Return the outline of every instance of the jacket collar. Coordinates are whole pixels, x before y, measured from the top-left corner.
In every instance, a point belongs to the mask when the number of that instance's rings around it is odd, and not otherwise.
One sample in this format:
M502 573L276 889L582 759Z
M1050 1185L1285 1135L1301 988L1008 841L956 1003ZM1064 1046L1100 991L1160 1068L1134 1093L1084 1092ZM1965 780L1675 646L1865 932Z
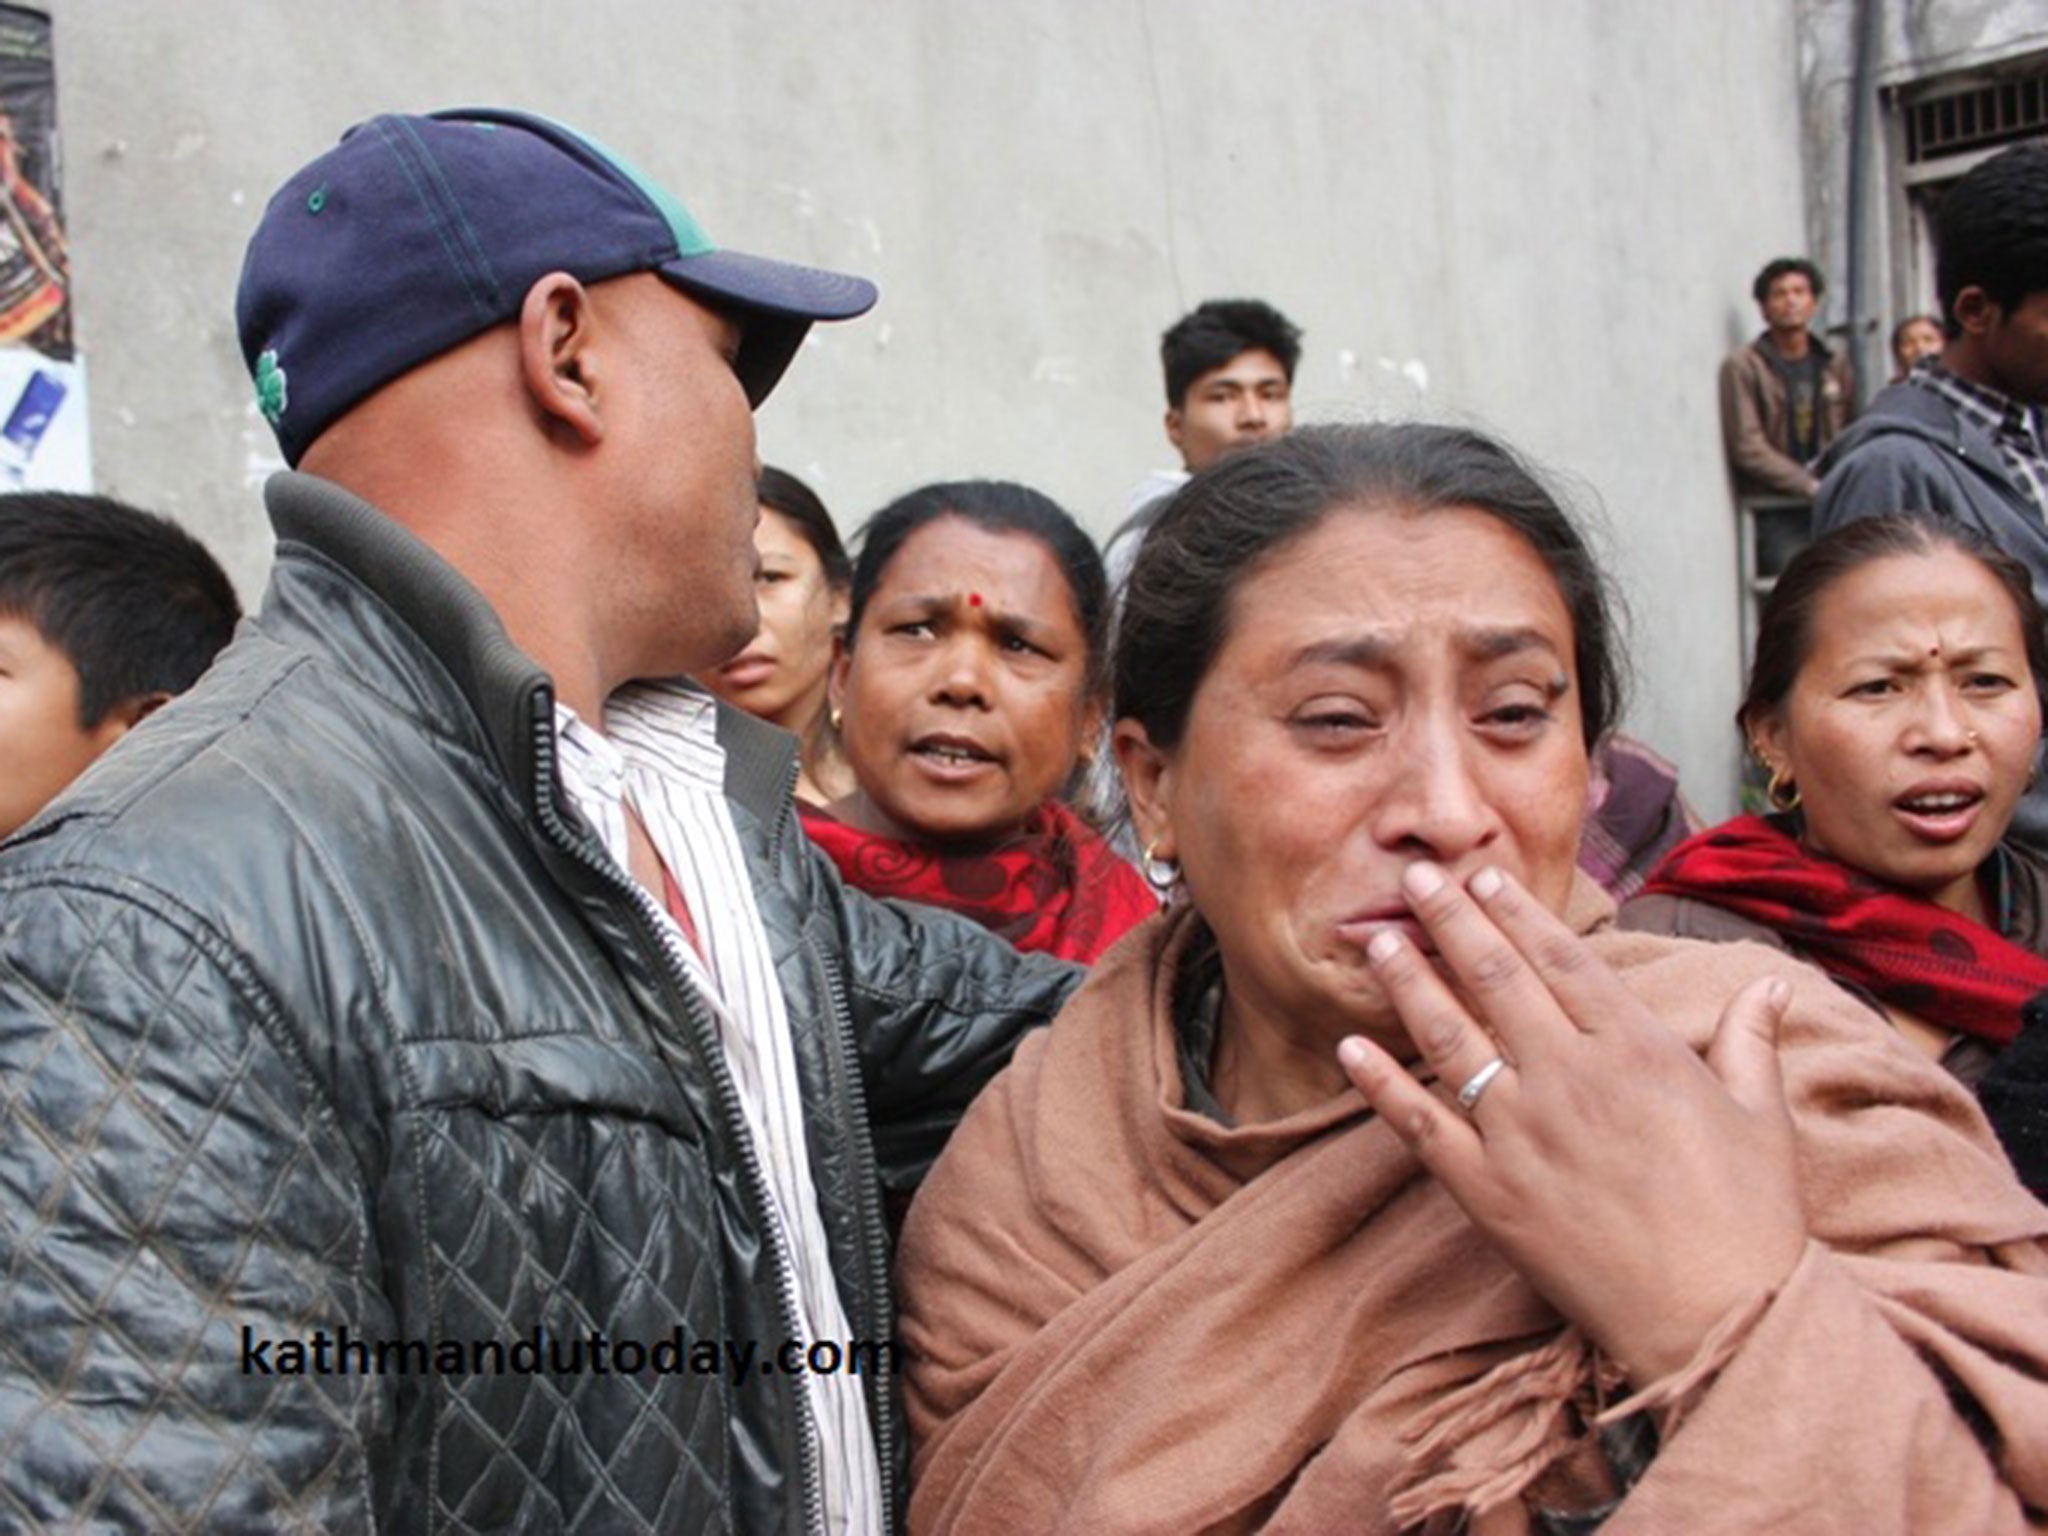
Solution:
M491 604L452 565L395 520L341 487L315 476L287 471L273 476L264 489L266 502L280 545L301 544L332 564L376 597L439 663L471 712L503 774L530 810L540 801L544 768L554 754L536 752L536 742L552 742L554 695L549 675L513 643ZM725 792L779 836L786 829L796 753L795 737L720 703L717 735L726 755Z
M1822 477L1867 442L1882 435L1899 433L1920 438L1939 448L1942 457L1965 462L1976 474L1994 480L2016 495L2019 491L1991 433L1978 422L1960 413L1943 394L1907 380L1888 385L1839 436L1829 443L1815 467Z
M1787 364L1770 339L1772 333L1767 329L1758 334L1752 343L1752 349L1766 361L1776 360L1781 366ZM1834 351L1818 333L1809 331L1809 344L1824 369L1834 360Z

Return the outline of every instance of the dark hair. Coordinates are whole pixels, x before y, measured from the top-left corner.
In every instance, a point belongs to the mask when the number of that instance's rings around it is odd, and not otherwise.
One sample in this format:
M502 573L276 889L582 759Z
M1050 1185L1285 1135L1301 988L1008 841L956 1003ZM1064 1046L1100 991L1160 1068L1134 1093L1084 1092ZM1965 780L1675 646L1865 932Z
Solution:
M930 484L897 498L871 517L860 532L860 550L853 577L845 644L853 650L864 610L895 555L912 533L941 517L954 516L991 533L1024 535L1037 539L1053 554L1067 581L1087 647L1086 690L1089 697L1097 697L1105 690L1110 606L1105 570L1094 542L1057 503L1039 491L1011 481L971 480Z
M1955 299L1965 287L1978 286L2007 313L2019 306L2028 294L2048 288L2048 141L2014 145L1973 168L1944 192L1935 213L1936 286L1945 333L1952 338L1961 332L1954 314Z
M1806 277L1816 300L1824 295L1825 285L1823 276L1816 264L1806 258L1794 257L1780 257L1769 262L1758 273L1752 285L1752 297L1760 304L1764 302L1772 285L1783 276L1796 273Z
M1137 718L1156 747L1170 751L1182 737L1196 691L1227 637L1231 600L1242 580L1337 508L1354 505L1423 513L1466 506L1488 513L1525 538L1548 568L1572 618L1585 741L1590 748L1619 716L1624 681L1607 586L1586 542L1556 499L1510 449L1475 430L1418 423L1318 426L1233 454L1197 474L1168 504L1138 553L1125 593L1114 667L1116 716Z
M790 520L818 557L830 588L845 589L851 581L852 567L833 520L821 499L804 482L788 472L772 466L763 466L757 480L757 498L760 504Z
M1746 739L1762 720L1780 710L1812 652L1814 613L1821 599L1843 578L1866 565L1885 558L1929 555L1948 548L1974 558L2004 586L2019 619L2035 690L2048 714L2048 630L2026 566L1967 526L1924 513L1900 513L1856 520L1839 528L1800 551L1780 573L1761 611L1753 664L1735 722Z
M1162 334L1161 351L1167 403L1176 410L1183 406L1188 390L1200 376L1225 365L1246 351L1265 350L1277 358L1291 386L1299 360L1301 331L1278 310L1263 301L1251 299L1220 299L1203 302Z
M157 693L178 694L191 686L230 638L241 611L231 583L204 546L169 520L104 497L47 492L24 492L0 496L0 612L23 619L66 656L80 678L80 727L91 730L114 708L129 700Z

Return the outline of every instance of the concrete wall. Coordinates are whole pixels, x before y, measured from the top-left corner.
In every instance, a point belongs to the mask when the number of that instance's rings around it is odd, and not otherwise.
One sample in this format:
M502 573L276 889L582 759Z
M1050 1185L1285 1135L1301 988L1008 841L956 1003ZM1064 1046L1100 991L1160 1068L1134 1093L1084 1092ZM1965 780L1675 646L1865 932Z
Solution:
M867 321L822 331L760 420L764 455L811 478L848 527L890 494L939 475L1006 474L1040 483L1103 533L1141 472L1168 462L1155 351L1160 329L1200 298L1247 291L1280 303L1309 333L1297 398L1307 419L1423 414L1489 425L1562 472L1599 518L1636 615L1637 730L1681 761L1688 790L1713 815L1732 805L1737 668L1735 544L1714 413L1715 364L1755 323L1746 283L1761 259L1804 242L1795 10L1788 0L1386 0L1246 6L1210 0L754 1L720 6L659 0L363 0L326 8L275 0L56 0L57 51L80 335L90 363L96 468L103 488L174 512L216 545L252 593L269 555L255 488L275 460L237 356L229 308L242 245L270 188L365 114L478 101L520 104L564 118L627 152L683 195L719 241L874 275L885 299Z

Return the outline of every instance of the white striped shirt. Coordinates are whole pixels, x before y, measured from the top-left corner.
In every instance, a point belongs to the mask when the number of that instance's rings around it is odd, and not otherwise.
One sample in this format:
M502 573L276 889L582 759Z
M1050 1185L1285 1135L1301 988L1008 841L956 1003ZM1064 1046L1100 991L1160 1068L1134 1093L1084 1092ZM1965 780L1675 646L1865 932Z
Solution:
M764 1170L780 1245L793 1264L805 1346L813 1340L850 1341L852 1334L829 1263L828 1243L811 1174L787 1009L724 790L724 754L715 736L715 705L709 695L687 683L636 683L607 700L604 735L592 729L563 704L555 706L562 785L595 828L622 870L630 870L625 809L630 800L689 909L703 952L691 946L660 900L654 902L674 958L709 1005L738 1094L748 1134ZM878 1461L858 1375L847 1372L804 1375L816 1431L828 1533L879 1536L883 1529ZM782 1341L763 1340L764 1356Z

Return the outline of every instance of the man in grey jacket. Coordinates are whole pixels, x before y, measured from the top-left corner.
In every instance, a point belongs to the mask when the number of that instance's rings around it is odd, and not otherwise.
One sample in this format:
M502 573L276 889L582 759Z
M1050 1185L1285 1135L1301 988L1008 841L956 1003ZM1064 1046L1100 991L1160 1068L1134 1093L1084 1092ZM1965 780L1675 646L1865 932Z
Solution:
M1943 195L1935 225L1937 297L1948 341L1938 358L1922 360L1904 380L1885 389L1824 457L1814 516L1817 535L1859 518L1905 511L1929 512L1967 524L2023 562L2032 573L2036 595L2048 604L2048 260L2048 143L2036 142L2008 148L1972 169ZM2037 783L2021 805L2013 831L2032 846L2048 853L2048 785Z
M1825 532L1860 517L1910 510L1930 511L1968 523L2029 565L2039 595L2048 602L2048 460L2044 460L2043 411L2048 405L2048 142L2015 146L1978 165L1944 195L1935 224L1937 285L1947 343L1938 358L1920 362L1905 380L1884 390L1823 459L1824 478L1816 507L1817 531Z
M266 488L279 554L263 607L196 690L154 715L0 853L0 1525L179 1530L885 1532L901 1502L884 1194L910 1189L969 1098L1075 984L1070 968L1015 954L971 924L848 894L795 823L793 741L670 679L719 663L752 634L753 418L812 322L864 311L869 284L716 249L676 201L573 131L516 113L374 118L282 187L249 245L237 308L243 349L292 472Z

